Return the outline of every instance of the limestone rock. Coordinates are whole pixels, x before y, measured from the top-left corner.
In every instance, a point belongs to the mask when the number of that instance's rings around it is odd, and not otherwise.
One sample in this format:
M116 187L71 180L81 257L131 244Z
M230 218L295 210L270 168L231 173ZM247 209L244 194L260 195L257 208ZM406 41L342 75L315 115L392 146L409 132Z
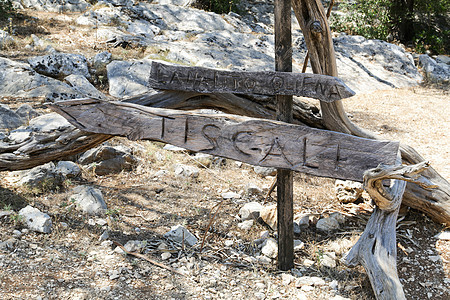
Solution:
M8 32L1 30L0 31L0 50L5 49L7 49L11 47L14 47L16 43L14 39Z
M330 268L335 268L336 266L336 254L333 252L325 252L321 258L320 261L320 265L323 266Z
M335 185L335 189L337 198L340 202L345 203L352 203L358 200L361 196L364 190L363 187L362 183L352 181L348 180L344 181L345 180L336 180Z
M50 233L52 229L52 222L50 216L42 212L38 209L29 205L19 211L19 215L22 216L28 228L34 231L45 233Z
M309 227L310 219L310 214L301 213L299 214L295 214L293 218L295 223L300 227L300 229L308 228Z
M92 59L92 66L95 71L95 73L99 74L106 73L106 68L108 64L112 61L112 55L109 51L105 51L95 55Z
M129 252L142 252L145 248L147 244L146 241L134 240L129 240L124 246L125 249Z
M434 83L450 83L450 65L445 63L441 63L437 62L426 54L424 54L419 56L419 64L422 68L422 70L425 74L425 77L430 81Z
M196 153L194 156L195 161L196 161L198 166L201 167L210 167L213 161L213 156L208 154L202 153Z
M141 60L139 61L114 61L107 65L107 70L109 85L109 94L115 97L123 98L124 97L129 97L153 91L153 90L149 85L149 80L152 60Z
M42 97L44 101L51 101L49 102L79 98L83 96L80 94L66 84L55 79L41 75L34 71L28 64L17 62L4 58L0 57L0 94L6 97L31 98Z
M278 253L278 245L276 240L272 238L269 238L265 240L261 249L261 252L266 256L273 259L277 257Z
M175 164L173 168L174 170L175 175L185 177L197 178L199 175L199 171L200 171L197 167L193 166L186 165L182 164Z
M304 242L303 242L299 240L294 240L294 251L298 251L304 248Z
M79 166L75 163L70 161L59 161L57 164L56 168L58 172L62 174L64 177L71 178L79 176L81 174L81 170Z
M100 190L95 188L91 186L84 185L82 186L78 186L73 189L73 194L69 198L70 201L76 203L76 207L80 210L85 212L91 215L98 215L104 213L107 208L105 201L104 202L103 196Z
M106 100L107 98L103 93L99 91L87 80L85 76L73 74L66 77L65 76L65 81L77 92L85 97L90 98Z
M172 226L171 230L163 236L167 238L178 243L182 243L183 241L183 236L184 238L184 243L192 247L194 245L198 242L197 238L185 228L181 225L177 225L173 227Z
M39 113L29 105L27 104L23 104L14 112L21 117L23 120L27 122L32 119L40 115L39 114Z
M13 0L13 2L17 7L22 8L29 8L40 11L56 12L60 13L65 12L82 12L92 6L84 0L69 0L65 1L43 0Z
M239 229L247 231L250 230L253 225L254 220L247 220L242 222L237 225Z
M323 218L317 221L316 228L324 232L330 232L339 229L340 227L339 223L335 218L331 217L326 217L328 218Z
M73 74L77 75L81 75L87 78L90 78L88 67L87 60L83 55L77 54L55 53L55 54L33 57L27 60L31 67L37 72L44 75L52 77L59 78L67 76Z
M19 174L18 184L31 188L35 188L47 190L51 190L54 189L62 184L64 180L64 178L55 166L54 162L49 162L49 163L39 166L33 168L28 170L23 171L19 171L15 174Z
M113 147L104 145L99 147L91 149L87 151L79 158L78 162L83 165L89 165L87 170L92 170L98 175L104 175L114 173L118 173L124 170L129 171L135 167L138 161L134 156L129 153L118 147Z
M11 110L5 105L0 105L0 130L10 130L15 129L19 127L24 124L24 119L20 117L17 113Z
M241 220L247 220L251 219L252 220L256 220L259 218L261 210L263 209L263 207L260 203L256 202L250 202L246 204L239 210L239 214L241 218Z
M277 205L275 204L276 205L267 206L263 207L260 212L260 216L262 220L274 230L277 230Z

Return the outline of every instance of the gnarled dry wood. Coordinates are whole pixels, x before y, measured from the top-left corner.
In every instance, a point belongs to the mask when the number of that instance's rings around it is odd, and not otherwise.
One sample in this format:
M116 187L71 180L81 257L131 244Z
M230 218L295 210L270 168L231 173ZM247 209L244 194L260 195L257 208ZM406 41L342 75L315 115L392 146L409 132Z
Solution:
M293 9L304 35L306 44L310 55L311 65L314 73L323 75L338 76L336 61L330 30L324 9L320 0L292 0ZM414 183L408 183L404 195L403 200L406 205L413 207L425 212L436 221L450 225L450 183L442 177L434 170L431 168L423 173L420 181L429 182L431 186L436 184L437 188L430 191ZM341 100L330 103L321 102L321 111L324 124L327 129L367 138L376 138L375 135L354 125L348 118L346 114ZM403 161L410 164L415 164L425 161L415 150L408 146L401 144L401 153Z
M425 183L421 182L419 173L429 166L427 162L423 162L417 165L401 166L403 165L392 166L380 166L374 169L368 170L364 175L364 185L366 190L374 201L376 206L372 215L368 222L365 230L358 241L344 259L344 263L348 266L353 267L360 264L364 267L368 275L377 299L406 299L398 277L396 265L396 222L402 198L406 185L406 181L416 183L427 189L432 187ZM382 182L387 179L393 179L391 187L385 187Z

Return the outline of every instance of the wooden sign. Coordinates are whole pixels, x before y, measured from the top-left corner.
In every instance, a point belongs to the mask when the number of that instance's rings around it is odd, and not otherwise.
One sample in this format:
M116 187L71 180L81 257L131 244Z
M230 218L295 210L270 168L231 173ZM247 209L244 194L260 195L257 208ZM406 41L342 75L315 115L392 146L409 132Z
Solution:
M174 90L191 91L206 93L230 93L245 94L284 95L292 95L308 97L318 99L325 102L331 102L352 96L356 94L339 79L331 76L312 74L281 72L255 72L233 71L226 71L197 67L187 67L175 65L169 65L153 62L149 84L154 88Z
M208 114L192 113L175 110L146 107L122 102L110 102L88 99L63 101L48 105L67 119L75 126L82 130L95 133L123 136L133 140L153 140L169 143L196 152L201 152L233 159L255 165L288 169L319 176L362 181L364 171L376 167L380 164L394 164L399 146L398 142L371 140L331 131L322 130L270 120L250 118L225 114Z

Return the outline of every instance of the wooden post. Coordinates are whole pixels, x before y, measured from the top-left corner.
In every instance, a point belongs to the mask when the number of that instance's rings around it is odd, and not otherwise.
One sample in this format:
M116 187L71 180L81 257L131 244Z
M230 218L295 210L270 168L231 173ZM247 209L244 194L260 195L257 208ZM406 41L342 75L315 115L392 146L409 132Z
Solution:
M294 264L293 235L293 172L285 169L278 169L277 176L277 192L278 244L278 268L285 271L293 268ZM275 20L275 70L282 72L292 72L291 12L291 0L275 0L274 16ZM284 95L276 95L277 109L277 120L285 122L292 122L292 113L293 101L292 96Z

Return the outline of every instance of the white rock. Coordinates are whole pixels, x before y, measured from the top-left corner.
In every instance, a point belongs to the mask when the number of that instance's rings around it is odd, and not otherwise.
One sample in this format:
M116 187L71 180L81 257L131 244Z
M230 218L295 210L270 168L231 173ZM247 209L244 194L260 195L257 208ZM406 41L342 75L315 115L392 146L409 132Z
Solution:
M286 273L282 273L281 276L281 280L283 285L288 285L294 280L294 276L290 274Z
M250 230L253 225L253 220L247 220L242 222L237 225L239 229L247 231Z
M278 254L278 247L277 242L276 240L272 238L267 238L269 239L266 239L262 246L261 251L264 255L270 258L276 258Z
M81 12L87 9L92 6L84 0L70 0L62 2L63 1L43 0L14 0L13 2L17 5L22 8L29 8L40 11L57 12L57 13L68 12Z
M200 170L196 167L182 164L175 164L173 168L174 168L174 171L175 175L185 177L197 178L199 175Z
M330 268L335 268L336 266L336 254L333 252L325 252L321 258L320 261L320 265L323 266Z
M146 241L134 240L129 240L124 246L125 249L129 252L142 252L147 244Z
M300 229L304 229L309 227L310 217L310 215L308 214L295 214L293 218L295 223L297 223L300 228Z
M95 55L92 59L92 67L95 69L96 73L102 73L106 71L106 67L112 60L112 55L110 52L106 51L105 51Z
M103 196L100 190L95 188L91 186L83 185L84 186L79 186L73 189L74 194L69 197L69 200L75 202L78 209L92 215L96 215L104 213L107 208L106 204L103 198Z
M169 252L164 252L161 254L161 258L162 260L166 260L170 258L171 258L171 253Z
M230 192L225 192L221 194L222 198L227 199L240 199L241 197L241 195L237 193L229 191Z
M246 203L239 211L239 214L242 220L254 219L255 220L259 218L261 210L263 209L263 207L260 203L256 202L248 202L250 203Z
M28 61L31 67L37 72L44 75L57 78L63 76L67 76L73 74L77 75L81 75L87 78L90 78L88 67L87 60L83 55L77 54L57 53L53 54L29 58Z
M345 180L336 180L335 185L335 189L337 198L340 202L347 203L352 203L358 200L361 196L364 190L363 187L362 183L352 181L348 180L344 181Z
M260 256L256 256L256 258L258 262L259 263L265 265L271 264L272 262L272 261L269 257L262 255L258 255Z
M50 216L29 205L19 211L19 215L22 216L28 228L34 231L45 233L50 233L52 229L52 222Z
M173 227L172 227L170 231L163 236L178 243L182 243L183 239L183 235L184 237L184 241L187 245L191 246L195 245L198 241L196 237L185 228L181 225L177 225Z
M275 176L276 174L276 169L274 168L265 167L257 166L256 166L252 169L254 169L255 173L264 177L269 176Z
M303 262L303 265L306 267L310 267L316 263L314 261L309 259L305 259Z
M261 210L260 215L261 219L274 230L277 230L277 206L276 204L274 205L266 206Z
M72 74L66 77L65 76L65 81L76 91L86 97L97 99L107 99L107 98L103 93L99 91L87 80L85 76L77 74Z
M419 65L421 66L426 78L430 81L436 83L450 83L450 66L445 63L439 63L437 62L426 54L419 55Z
M12 47L16 45L16 42L12 36L7 32L3 30L0 30L0 50L2 49L6 49L10 47Z
M434 237L441 240L450 240L450 231L444 231L442 232L441 232L435 236Z
M64 177L68 177L68 178L72 177L76 177L80 175L81 174L81 170L79 166L75 163L71 161L59 161L56 167L57 171L61 173Z
M183 152L188 151L184 148L175 146L170 144L166 144L163 148L165 150L175 152Z
M331 217L327 217L319 220L316 225L316 228L322 231L327 232L328 232L339 229L340 227L339 223L336 219Z
M299 240L294 240L294 251L298 251L304 248L304 242L303 242Z

